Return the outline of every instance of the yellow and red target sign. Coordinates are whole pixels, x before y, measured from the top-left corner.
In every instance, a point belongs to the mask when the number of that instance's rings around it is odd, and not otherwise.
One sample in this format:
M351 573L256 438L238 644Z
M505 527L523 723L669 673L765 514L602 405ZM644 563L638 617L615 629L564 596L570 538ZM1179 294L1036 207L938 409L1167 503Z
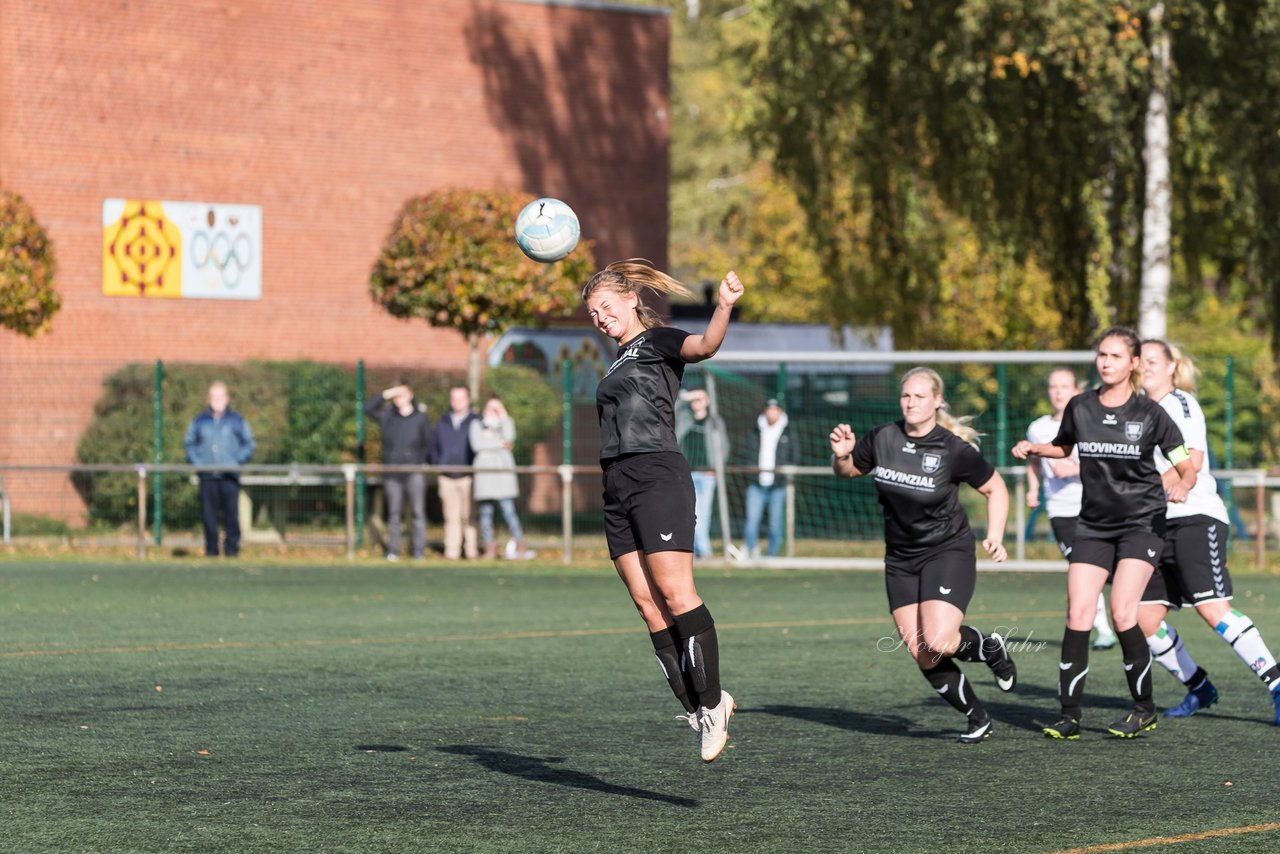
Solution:
M257 206L186 202L109 199L103 203L103 294L109 296L132 296L170 298L260 299L261 295L261 209Z

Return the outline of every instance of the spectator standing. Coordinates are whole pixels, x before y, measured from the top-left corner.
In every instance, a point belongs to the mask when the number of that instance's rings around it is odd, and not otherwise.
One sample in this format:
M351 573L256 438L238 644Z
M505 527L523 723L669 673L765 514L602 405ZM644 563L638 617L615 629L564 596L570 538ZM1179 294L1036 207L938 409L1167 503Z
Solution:
M746 516L744 530L744 545L750 557L757 557L760 525L767 506L769 518L767 556L777 556L782 542L784 517L785 485L777 479L775 470L778 466L795 465L799 459L798 450L788 429L788 416L778 401L771 398L766 403L763 411L757 418L757 429L749 434L745 464L759 467L759 473L748 487L746 495Z
M199 466L228 466L228 471L201 471L198 476L206 556L219 556L219 514L223 520L225 535L222 553L228 557L238 556L240 536L238 513L239 475L235 469L249 461L256 446L249 423L240 414L229 408L229 396L226 383L215 380L208 389L208 407L193 419L186 432L184 446L188 463Z
M430 464L432 434L425 405L415 403L413 390L402 382L367 400L365 412L380 424L383 465L407 466ZM425 552L426 514L425 510L426 472L383 472L382 482L387 504L388 524L387 559L393 561L399 559L403 504L407 495L411 511L411 545L413 558L421 560Z
M497 555L494 525L494 506L500 509L514 544L514 550L509 556L519 558L531 558L535 554L526 548L523 532L515 504L519 489L512 450L516 436L516 426L499 397L492 397L486 402L481 418L470 422L469 441L474 454L476 472L474 476L473 495L477 505L480 538L485 559L494 559Z
M445 472L440 475L438 486L444 519L444 556L450 560L458 560L464 553L469 560L478 557L477 532L471 518L473 476L466 472ZM471 409L471 396L468 388L459 386L449 389L449 410L437 422L434 433L434 451L432 457L436 464L444 466L471 466L474 462L474 453L470 441L470 425L480 417Z
M695 522L693 550L694 557L706 557L712 554L710 533L716 487L716 473L728 457L729 441L726 427L722 417L711 414L709 394L705 389L692 389L686 396L687 407L676 409L676 433L680 448L690 466L695 496Z

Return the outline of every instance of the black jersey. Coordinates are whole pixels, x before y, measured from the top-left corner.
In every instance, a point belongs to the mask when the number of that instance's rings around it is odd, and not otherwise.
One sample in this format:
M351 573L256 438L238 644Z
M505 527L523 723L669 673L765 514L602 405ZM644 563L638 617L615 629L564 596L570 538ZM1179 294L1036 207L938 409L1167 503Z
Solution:
M904 422L898 421L881 425L856 441L852 461L858 471L873 477L884 516L886 549L892 555L913 556L950 543L970 532L967 517L958 499L958 483L967 483L977 489L990 480L995 470L975 449L941 426L937 426L924 437L910 437L905 432Z
M1153 453L1157 446L1167 457L1185 444L1180 430L1160 405L1135 393L1119 408L1108 408L1101 403L1098 391L1094 389L1073 397L1066 406L1058 433L1051 444L1068 449L1077 448L1083 489L1080 522L1091 530L1100 533L1117 533L1138 527L1152 531L1155 518L1164 519L1166 498ZM1179 452L1172 459L1185 459L1185 452Z
M600 459L606 460L626 454L642 452L680 451L674 428L674 402L682 380L685 363L680 354L681 347L690 333L669 327L655 327L644 331L625 344L599 384L596 395L600 427Z

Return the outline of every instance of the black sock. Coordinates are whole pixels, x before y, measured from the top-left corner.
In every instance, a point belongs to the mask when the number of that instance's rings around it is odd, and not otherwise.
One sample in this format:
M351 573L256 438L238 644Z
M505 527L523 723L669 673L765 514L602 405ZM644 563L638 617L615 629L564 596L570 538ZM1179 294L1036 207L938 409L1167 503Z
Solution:
M681 703L687 712L691 713L697 710L697 701L689 696L685 678L680 666L680 653L676 637L671 629L664 629L657 632L651 632L650 635L658 662L675 696Z
M1150 672L1153 661L1150 650L1142 631L1137 625L1116 633L1122 650L1126 679L1136 707L1146 712L1154 712Z
M675 626L680 637L683 663L697 696L698 705L708 708L716 708L721 701L718 654L718 643L713 619L704 604L688 612L675 616Z
M1207 671L1202 667L1198 666L1196 672L1183 684L1191 691L1197 690L1202 687L1208 678Z
M1079 721L1082 715L1085 676L1088 671L1089 646L1090 630L1074 630L1066 628L1063 635L1059 680L1059 691L1063 716Z
M945 700L972 720L985 720L987 716L985 708L975 696L971 686L952 658L946 658L930 669L921 671L926 679Z
M953 657L961 661L970 662L987 661L983 646L986 639L978 629L968 625L962 625L959 630L960 636L960 643Z

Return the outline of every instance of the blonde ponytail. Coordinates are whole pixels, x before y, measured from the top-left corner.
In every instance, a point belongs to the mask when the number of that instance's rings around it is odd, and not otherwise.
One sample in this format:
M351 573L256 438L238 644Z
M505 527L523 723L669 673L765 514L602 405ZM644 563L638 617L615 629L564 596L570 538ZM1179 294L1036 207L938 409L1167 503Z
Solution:
M611 263L592 277L583 288L581 297L584 302L597 290L603 287L620 294L635 294L639 297L643 289L670 296L693 296L688 288L667 274L658 270L645 259L634 258ZM646 329L665 325L662 316L638 298L636 312L642 324Z

